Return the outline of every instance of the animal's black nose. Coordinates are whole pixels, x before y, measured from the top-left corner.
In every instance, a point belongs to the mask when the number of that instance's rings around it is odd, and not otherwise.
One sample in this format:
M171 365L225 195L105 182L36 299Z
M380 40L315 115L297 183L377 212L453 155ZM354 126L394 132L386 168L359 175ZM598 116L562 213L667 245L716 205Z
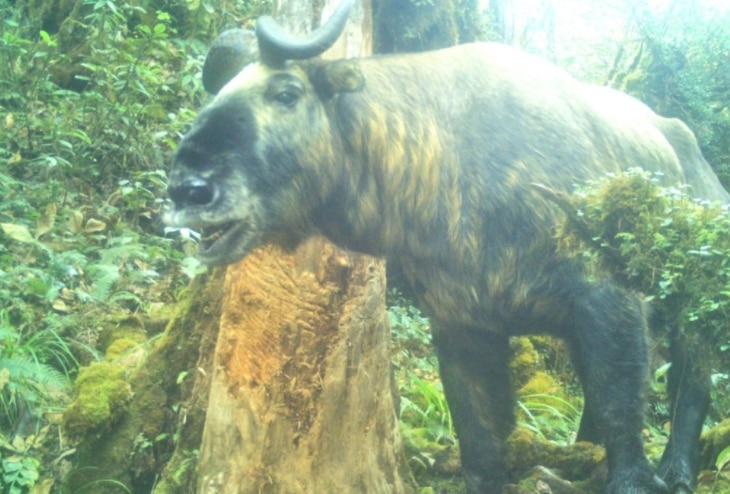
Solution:
M183 180L181 183L168 186L168 193L177 206L192 206L208 204L214 199L214 189L205 179L195 177Z

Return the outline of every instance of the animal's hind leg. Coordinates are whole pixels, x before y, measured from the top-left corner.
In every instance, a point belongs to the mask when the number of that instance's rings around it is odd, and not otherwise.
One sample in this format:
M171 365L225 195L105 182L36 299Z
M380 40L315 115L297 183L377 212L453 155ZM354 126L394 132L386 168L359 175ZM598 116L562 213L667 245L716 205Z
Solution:
M590 401L588 396L584 396L584 405L579 428L576 439L578 441L585 441L597 444L604 444L605 439L602 435L602 429L600 425L600 417L594 403Z
M514 426L514 403L509 376L509 365L510 351L508 337L501 335L494 335L467 329L450 328L445 330L436 326L434 330L434 341L438 354L441 378L459 441L463 471L468 494L499 494L507 480L505 461L505 439Z
M699 468L699 440L704 420L707 414L710 403L710 388L709 377L697 360L697 356L692 354L687 341L678 332L674 330L670 344L671 366L668 372L668 387L670 402L671 433L659 467L659 474L669 486L673 494L691 493L694 489Z
M581 380L588 409L582 422L583 436L595 440L601 440L606 446L609 471L609 480L606 490L608 494L634 493L639 494L667 493L666 485L654 473L645 456L641 437L644 407L644 389L646 381L648 356L643 308L637 298L608 283L585 285L573 300L574 326L564 335L571 347L574 364Z

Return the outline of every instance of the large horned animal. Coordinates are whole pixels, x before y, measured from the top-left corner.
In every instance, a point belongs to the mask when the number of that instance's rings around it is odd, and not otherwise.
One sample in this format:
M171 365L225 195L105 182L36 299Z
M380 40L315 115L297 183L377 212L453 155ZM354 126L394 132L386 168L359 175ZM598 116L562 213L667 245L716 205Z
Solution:
M698 436L710 399L704 376L698 376L680 341L674 344L669 386L675 414L669 442L657 475L645 456L641 437L647 358L645 309L637 296L609 282L589 282L580 262L557 251L553 228L562 213L532 184L537 183L558 191L570 191L573 184L636 166L663 172L668 183L689 182L695 195L726 202L730 199L699 152L693 133L679 120L661 118L638 101L613 90L582 84L547 62L500 44L471 44L428 53L325 62L316 58L341 35L352 1L344 0L327 22L303 41L289 36L269 17L260 18L255 33L236 29L222 34L214 43L205 62L203 79L206 89L216 95L180 142L169 178L169 192L175 206L165 216L169 224L202 230L198 257L211 266L237 262L256 246L274 242L290 249L317 231L342 246L400 264L432 322L441 376L459 440L465 483L470 494L499 493L506 482L505 439L514 426L513 395L509 382L509 336L544 332L566 340L584 391L585 405L577 439L605 444L609 471L605 493L691 493L698 469Z

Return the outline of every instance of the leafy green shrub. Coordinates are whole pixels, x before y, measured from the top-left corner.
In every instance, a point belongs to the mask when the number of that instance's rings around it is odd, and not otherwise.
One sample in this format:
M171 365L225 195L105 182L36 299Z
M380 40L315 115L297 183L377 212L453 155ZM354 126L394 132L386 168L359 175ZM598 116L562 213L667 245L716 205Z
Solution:
M39 460L32 456L11 455L3 458L1 463L2 473L2 481L0 481L0 486L3 490L3 493L12 494L21 494L31 492L31 490L36 484L40 476L39 472L40 468L40 464Z
M601 180L577 191L570 199L569 218L559 235L566 251L588 258L597 268L595 273L609 271L626 286L646 295L658 320L672 322L702 356L708 372L712 369L726 369L729 362L730 336L728 330L730 303L730 214L727 207L716 204L699 203L691 199L681 189L660 187L657 178L639 169Z
M101 358L95 347L102 318L119 312L144 314L149 306L170 300L197 270L188 260L184 268L179 239L163 238L158 216L166 189L165 160L205 97L199 78L206 43L195 39L195 32L208 38L212 20L210 11L195 14L205 31L198 31L198 20L186 26L192 30L190 38L176 38L177 20L171 14L152 8L155 2L67 2L78 9L59 10L64 16L54 28L41 27L41 17L30 10L44 8L43 4L0 1L0 116L0 281L0 437L24 438L26 417L38 427L46 411L59 409L67 403L71 380L81 364ZM0 448L8 454L0 464L1 493L29 493L39 472L50 468L59 443L50 441L19 451L0 441ZM181 18L195 9L182 3Z
M4 494L21 494L31 492L40 476L41 456L39 450L48 428L42 426L42 412L55 409L66 400L70 389L70 379L66 372L58 371L59 367L66 369L75 365L75 358L68 344L51 328L25 335L10 323L7 309L0 311L0 459L0 491ZM12 431L12 441L7 440L4 431Z
M27 335L23 334L10 323L7 310L1 310L0 315L0 404L3 413L0 422L4 427L13 430L17 429L21 411L26 410L32 415L37 415L37 410L49 407L67 394L69 387L69 375L57 368L71 368L75 363L75 358L70 347L52 328Z
M271 10L270 0L247 2L195 0L184 2L81 0L53 3L0 1L0 164L0 300L0 450L9 454L0 465L0 493L30 493L38 473L49 477L60 442L50 440L21 450L2 441L4 437L20 438L17 427L28 414L41 419L45 410L61 408L68 402L69 382L83 366L103 358L96 345L104 339L99 333L107 318L122 319L131 313L143 320L161 304L172 300L202 268L183 252L192 239L164 231L158 215L166 197L166 161L207 96L199 79L205 51L211 39L222 29ZM81 407L77 398L67 419L73 431L105 427L103 404L81 399L89 407ZM107 419L112 422L124 401L110 398L112 409ZM86 390L90 371L86 368L77 384ZM89 485L86 490L96 492L107 486ZM118 343L111 356L123 350Z
M415 369L418 373L431 378L438 372L438 365L431 341L430 326L428 319L411 301L406 299L396 290L390 290L388 294L387 304L388 308L388 316L393 338L394 348L393 362L396 368L408 368Z
M730 217L726 208L719 205L699 204L691 199L679 189L659 187L649 174L636 170L598 182L574 195L575 217L587 231L579 233L568 224L564 241L585 245L588 251L600 254L598 261L625 284L646 294L648 300L663 301L656 305L669 316L665 320L677 321L682 331L691 334L715 335L722 342L716 345L718 349L727 343L725 310L730 302L730 266L727 261L730 253Z

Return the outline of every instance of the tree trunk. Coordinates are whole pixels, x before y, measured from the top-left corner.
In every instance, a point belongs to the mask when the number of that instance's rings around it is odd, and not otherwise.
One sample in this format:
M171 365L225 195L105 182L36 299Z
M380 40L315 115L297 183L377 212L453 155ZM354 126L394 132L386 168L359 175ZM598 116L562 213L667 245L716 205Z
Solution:
M229 267L223 284L224 298L208 408L199 461L198 492L207 494L274 493L396 493L416 491L402 452L390 363L390 336L384 306L385 278L383 261L345 252L319 238L311 240L289 256L272 247L256 250L239 264ZM366 54L370 48L370 13L356 3L347 32L329 54L333 58ZM300 12L294 16L301 21L302 1L280 1L280 12ZM296 32L298 27L280 15L284 25ZM335 7L328 2L325 16Z

